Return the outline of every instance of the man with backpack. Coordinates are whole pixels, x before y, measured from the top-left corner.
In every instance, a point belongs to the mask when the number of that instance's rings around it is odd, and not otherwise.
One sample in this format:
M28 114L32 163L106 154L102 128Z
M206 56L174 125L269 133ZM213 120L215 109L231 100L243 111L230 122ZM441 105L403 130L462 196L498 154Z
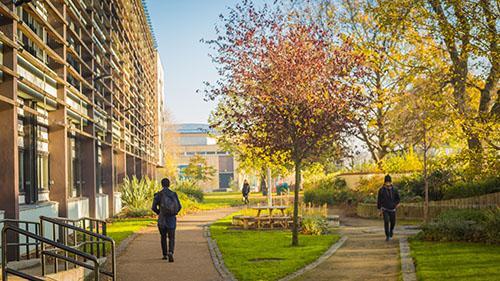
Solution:
M152 209L158 216L158 228L161 235L161 245L164 260L168 259L169 262L174 262L173 253L174 255L176 220L176 215L178 214L182 207L176 193L169 189L170 183L169 179L164 178L160 181L163 188L160 192L155 193L153 202ZM167 237L168 239L168 249L167 246Z

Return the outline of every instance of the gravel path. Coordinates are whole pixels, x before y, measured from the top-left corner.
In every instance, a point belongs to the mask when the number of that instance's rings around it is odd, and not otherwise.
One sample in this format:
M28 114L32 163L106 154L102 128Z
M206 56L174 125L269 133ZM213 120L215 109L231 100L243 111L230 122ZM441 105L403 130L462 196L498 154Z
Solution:
M148 227L137 236L128 246L117 259L118 280L123 281L158 281L162 280L177 281L217 281L221 280L219 275L215 268L210 255L206 239L203 235L203 225L212 222L225 216L237 210L233 208L225 209L201 212L183 217L178 219L176 235L175 262L169 263L161 258L160 236L156 227Z
M399 245L399 237L405 236L409 233L404 228L396 226L394 239L386 243L384 233L382 220L370 220L343 216L341 210L335 210L332 212L341 215L341 225L340 232L349 238L338 251L326 261L313 270L299 277L295 280L313 280L317 281L328 280L381 280L385 281L398 280L400 272Z

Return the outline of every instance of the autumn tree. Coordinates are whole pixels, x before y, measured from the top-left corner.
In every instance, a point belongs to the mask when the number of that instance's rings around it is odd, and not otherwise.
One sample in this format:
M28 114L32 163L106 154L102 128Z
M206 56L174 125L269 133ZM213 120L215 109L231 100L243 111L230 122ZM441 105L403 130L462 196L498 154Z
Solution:
M257 8L249 1L244 1L229 11L228 16L221 16L222 25L217 28L218 38L207 42L215 49L213 60L217 66L221 78L207 89L207 97L218 100L226 105L215 113L218 118L217 129L236 143L240 143L252 148L259 148L263 155L271 156L277 154L283 155L293 164L295 172L294 209L293 214L292 245L298 246L298 211L299 191L301 184L301 171L310 158L321 154L335 144L352 125L354 120L353 112L357 110L363 102L358 87L353 85L352 80L364 74L361 65L362 57L353 53L350 43L332 44L331 34L313 21L301 21L277 6L265 6L261 9Z
M364 55L367 74L354 82L362 86L362 93L366 99L366 103L358 110L356 119L354 136L362 142L370 153L372 159L381 166L384 156L401 148L392 135L391 120L388 116L395 106L395 99L400 92L401 86L401 79L405 74L398 61L401 57L401 42L398 35L391 31L384 28L382 24L377 18L374 11L378 4L376 0L315 0L317 8L313 10L319 21L327 24L330 29L336 30L344 36L340 37L351 42L355 51Z
M216 169L208 164L206 159L199 155L196 155L192 157L191 156L188 166L183 169L183 173L186 178L193 181L193 183L203 182L207 182L211 180L215 175Z
M453 115L451 105L448 101L451 96L450 91L442 88L440 84L436 81L429 81L424 76L413 79L412 87L406 92L399 96L395 111L399 113L399 118L395 118L395 126L398 127L401 134L405 139L405 143L410 143L422 153L423 163L424 197L424 218L427 222L429 218L429 161L433 156L438 148L446 144L449 139L449 134L446 133L448 128L453 127Z
M229 152L234 156L238 163L238 170L250 174L255 174L259 176L260 180L260 191L267 193L267 185L266 180L268 167L271 171L271 175L274 177L281 175L285 175L289 174L291 164L285 156L277 154L269 155L262 154L262 149L257 147L251 147L240 142L236 142L231 138L226 135L217 135L217 142L221 149ZM222 120L218 120L218 118L225 117L218 114L212 114L209 119L210 126L216 126ZM220 112L224 110L222 107L227 106L222 102L217 105L215 112Z
M172 115L169 110L165 109L161 115L162 120L161 125L161 130L159 140L161 147L161 151L163 159L163 167L158 169L158 174L162 177L167 177L174 181L177 179L178 173L177 169L179 160L180 148L180 136L178 132Z
M418 32L413 34L418 37L431 37L438 46L445 52L445 57L435 55L434 59L446 62L447 66L443 72L446 76L445 83L453 89L453 104L460 117L462 124L461 128L466 137L466 143L471 154L475 160L473 165L480 173L485 149L494 150L497 155L500 148L498 133L498 129L500 110L500 96L498 92L498 87L500 59L498 48L498 23L499 7L497 2L492 0L429 0L423 1L386 0L380 1L379 16L390 27L401 30L410 27L416 28ZM417 48L421 44L417 43L408 47Z

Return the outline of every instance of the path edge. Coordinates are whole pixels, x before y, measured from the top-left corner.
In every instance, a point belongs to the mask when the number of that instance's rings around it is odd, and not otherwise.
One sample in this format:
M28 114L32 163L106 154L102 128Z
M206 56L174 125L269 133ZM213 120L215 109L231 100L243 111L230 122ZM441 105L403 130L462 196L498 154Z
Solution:
M279 281L289 281L294 279L315 268L328 259L347 241L348 237L346 236L341 236L341 238L334 244L324 253L317 259L311 263L296 271L278 280Z
M209 250L212 261L217 271L221 277L225 281L238 281L235 277L229 270L226 266L223 260L222 254L215 240L211 236L210 227L214 222L203 225L203 229L204 235L207 240Z
M413 259L411 256L411 252L407 237L401 237L399 240L400 249L401 269L402 277L403 281L416 281L417 279L416 273L415 266Z

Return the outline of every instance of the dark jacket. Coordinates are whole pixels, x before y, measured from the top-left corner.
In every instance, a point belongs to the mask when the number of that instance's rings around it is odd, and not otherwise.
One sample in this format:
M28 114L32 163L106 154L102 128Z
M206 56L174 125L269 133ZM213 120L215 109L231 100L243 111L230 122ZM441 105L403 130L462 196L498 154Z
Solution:
M163 214L161 211L160 204L161 200L161 196L170 196L174 197L177 201L181 209L182 207L178 198L177 194L173 191L167 188L163 188L163 190L159 192L155 193L153 202L152 209L158 216L158 226L162 228L175 229L176 227L176 215L171 215Z
M398 192L394 187L390 188L388 188L384 186L384 187L380 188L378 192L377 207L379 209L391 210L395 210L397 205L400 203L400 197Z
M243 186L242 190L242 194L245 196L249 194L250 190L250 185L247 183L246 182Z

